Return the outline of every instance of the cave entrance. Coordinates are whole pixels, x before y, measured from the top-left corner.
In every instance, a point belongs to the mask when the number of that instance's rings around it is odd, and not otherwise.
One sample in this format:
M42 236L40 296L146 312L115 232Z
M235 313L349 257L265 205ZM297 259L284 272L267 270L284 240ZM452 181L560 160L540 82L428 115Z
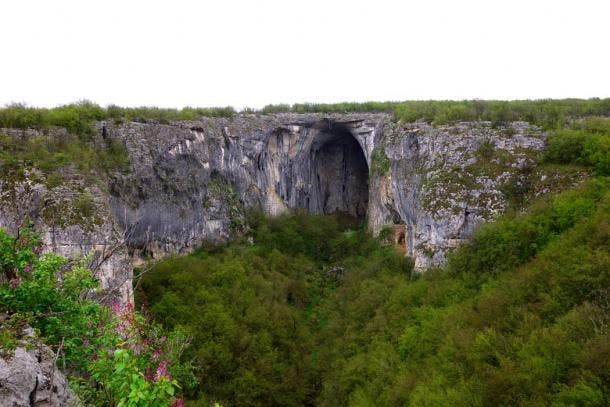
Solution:
M361 219L365 217L368 205L369 170L364 153L360 145L346 126L329 122L316 137L312 146L314 185L318 199L316 211L326 214L341 212Z

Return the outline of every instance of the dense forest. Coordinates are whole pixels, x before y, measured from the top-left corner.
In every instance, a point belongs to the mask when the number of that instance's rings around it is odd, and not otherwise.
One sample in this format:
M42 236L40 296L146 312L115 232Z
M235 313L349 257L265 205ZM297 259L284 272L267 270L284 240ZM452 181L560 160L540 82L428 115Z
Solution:
M40 234L26 225L15 235L0 229L0 291L0 356L6 356L21 343L23 326L30 326L61 358L61 362L81 400L90 405L138 406L142 405L241 406L340 405L363 406L513 405L608 406L610 402L610 99L583 100L403 102L321 105L276 105L241 113L378 111L391 113L400 122L423 120L439 124L463 120L485 120L497 123L525 119L548 130L547 146L537 159L539 164L587 174L578 186L565 186L561 192L515 200L508 213L477 230L471 240L451 252L445 267L415 273L411 260L396 253L385 234L373 238L363 222L340 215L318 216L298 212L270 219L254 208L249 211L242 235L225 244L206 244L190 254L147 263L135 272L136 308L98 301L100 292L86 261L42 253ZM63 183L76 170L92 182L103 182L105 176L126 169L130 160L121 144L97 145L92 137L97 120L169 122L173 120L196 120L204 116L229 117L237 113L232 108L176 109L101 107L87 101L51 109L13 105L0 109L0 128L43 129L58 126L69 130L61 138L33 137L24 142L13 134L0 131L0 168L5 179L22 179L30 167L42 172L46 183ZM89 217L90 196L79 197L79 217ZM507 199L529 194L527 178L519 191L506 191Z
M371 238L360 225L339 217L301 214L265 219L255 212L250 215L250 231L243 241L221 246L203 247L191 255L156 262L138 283L137 303L153 318L169 329L183 329L193 340L184 360L194 365L199 386L184 390L193 405L206 405L215 400L227 405L350 405L354 406L439 405L558 405L607 406L610 399L610 175L610 128L606 119L597 119L559 131L550 138L540 163L589 167L592 177L579 187L537 199L526 208L518 208L478 230L470 242L452 252L446 267L415 274L408 259L400 257L381 239Z
M367 235L362 229L330 217L298 215L263 221L253 230L254 244L242 243L202 248L192 255L160 261L140 282L139 304L144 304L151 316L169 328L182 327L193 339L185 357L194 363L200 386L190 391L189 396L200 401L192 405L205 405L216 399L228 405L546 405L608 405L610 370L608 287L610 283L610 197L608 179L601 178L536 204L523 213L509 215L479 230L470 244L454 252L446 268L415 275L409 262Z

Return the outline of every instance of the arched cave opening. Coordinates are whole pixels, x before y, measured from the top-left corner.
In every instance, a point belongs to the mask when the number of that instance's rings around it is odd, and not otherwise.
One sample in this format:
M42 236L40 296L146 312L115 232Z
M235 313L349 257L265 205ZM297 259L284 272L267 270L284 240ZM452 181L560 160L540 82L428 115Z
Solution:
M369 181L369 168L363 150L358 142L348 129L344 125L328 122L316 137L312 145L312 154L313 186L317 200L317 212L328 214L338 212L342 212L361 219L365 217L368 205Z

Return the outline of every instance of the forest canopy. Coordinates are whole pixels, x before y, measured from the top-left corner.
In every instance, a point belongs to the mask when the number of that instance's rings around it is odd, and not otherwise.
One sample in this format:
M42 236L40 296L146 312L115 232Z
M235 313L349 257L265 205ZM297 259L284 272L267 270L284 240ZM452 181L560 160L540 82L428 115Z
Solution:
M252 244L246 242L203 248L191 255L161 261L141 280L138 302L168 329L181 328L194 337L187 359L194 364L201 386L189 395L192 405L205 405L215 399L229 405L352 405L356 406L437 405L607 405L610 387L610 310L608 306L610 291L610 179L599 177L574 190L538 201L524 212L509 214L477 231L471 242L452 253L446 268L413 274L411 264L358 227L329 216L298 215L255 222Z

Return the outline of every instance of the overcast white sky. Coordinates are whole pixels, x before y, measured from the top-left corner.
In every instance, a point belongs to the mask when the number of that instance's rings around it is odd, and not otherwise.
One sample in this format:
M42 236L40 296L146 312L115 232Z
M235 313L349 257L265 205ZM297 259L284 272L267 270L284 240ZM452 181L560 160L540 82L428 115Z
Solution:
M271 103L429 99L500 99L589 97L610 97L610 0L516 0L504 1L482 0L445 1L437 0L399 1L380 0L354 1L310 0L136 1L122 0L0 0L0 103L21 102L39 106L52 106L85 98L101 104L154 105L166 107L231 105L237 107L259 107Z

